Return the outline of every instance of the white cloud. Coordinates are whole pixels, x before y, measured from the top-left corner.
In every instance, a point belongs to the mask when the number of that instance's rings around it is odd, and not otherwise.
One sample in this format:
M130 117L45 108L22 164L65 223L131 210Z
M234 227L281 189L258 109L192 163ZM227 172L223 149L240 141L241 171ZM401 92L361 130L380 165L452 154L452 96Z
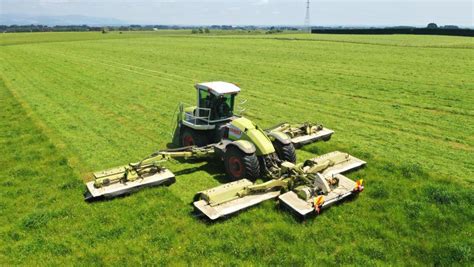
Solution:
M303 24L306 0L0 0L0 14L20 14L34 16L54 16L77 15L96 17L115 18L129 23L156 24L179 24L183 25L198 24L224 24L291 25L298 25ZM311 0L311 12L312 24L317 25L423 25L433 21L439 25L452 24L473 26L472 11L473 5L472 0L343 0Z
M258 0L253 4L256 5L265 5L269 4L270 1L268 0Z
M60 4L72 2L75 0L39 0L40 4L58 4L58 3Z

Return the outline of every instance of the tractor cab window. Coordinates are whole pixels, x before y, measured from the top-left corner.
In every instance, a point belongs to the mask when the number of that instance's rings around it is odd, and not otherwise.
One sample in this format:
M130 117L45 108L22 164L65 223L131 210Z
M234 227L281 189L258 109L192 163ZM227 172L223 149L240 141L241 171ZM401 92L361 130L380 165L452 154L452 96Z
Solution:
M199 114L195 114L201 117L206 117L210 115L210 120L219 120L228 118L233 116L234 98L235 94L216 95L211 93L206 90L199 90L199 103L198 101L199 109Z
M209 91L203 90L199 90L199 102L198 104L200 109L198 114L197 115L201 117L205 117L209 116L209 111L203 109L209 109L213 108L211 106L213 95L208 92Z
M225 95L217 96L216 99L215 104L213 109L212 107L212 119L216 120L221 119L229 118L229 117L233 116L233 112L234 100L235 95L231 94L229 94Z

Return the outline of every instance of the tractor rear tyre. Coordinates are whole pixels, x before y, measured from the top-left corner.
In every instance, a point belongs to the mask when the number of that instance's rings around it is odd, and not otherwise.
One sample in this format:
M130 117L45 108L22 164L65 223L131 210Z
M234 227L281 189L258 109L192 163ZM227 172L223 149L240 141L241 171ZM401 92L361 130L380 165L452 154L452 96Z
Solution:
M253 181L259 177L260 172L260 168L257 156L254 154L256 153L248 154L245 153L235 146L231 146L225 153L224 158L224 163L226 172L232 181L240 180L241 179L246 178Z
M208 139L204 132L200 132L190 128L186 127L185 127L182 132L180 140L181 142L180 146L196 146L201 147L209 144Z
M283 161L287 161L292 163L296 163L296 152L293 143L285 144L280 143L282 142L276 141L273 144L276 151L279 159Z

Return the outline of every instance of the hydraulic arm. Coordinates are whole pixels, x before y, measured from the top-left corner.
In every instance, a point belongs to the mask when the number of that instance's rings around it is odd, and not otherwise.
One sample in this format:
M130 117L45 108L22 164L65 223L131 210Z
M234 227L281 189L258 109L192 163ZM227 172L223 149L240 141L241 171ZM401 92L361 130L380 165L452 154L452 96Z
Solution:
M112 183L133 181L147 177L163 170L164 168L159 164L165 161L175 158L193 159L207 157L214 154L214 149L212 145L200 148L194 147L187 147L176 149L163 150L156 152L139 162L135 163L131 163L127 166L116 168L109 170L94 173L94 187L98 188L109 185Z

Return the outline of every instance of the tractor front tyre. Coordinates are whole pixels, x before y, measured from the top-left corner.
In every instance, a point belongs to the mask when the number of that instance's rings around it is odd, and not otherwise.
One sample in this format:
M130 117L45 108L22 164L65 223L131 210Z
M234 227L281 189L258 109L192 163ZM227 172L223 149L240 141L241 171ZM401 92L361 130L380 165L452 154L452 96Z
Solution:
M185 128L184 128L180 138L181 144L181 146L196 146L201 147L207 145L209 143L206 135L193 129L187 127Z
M259 177L260 172L260 168L257 156L253 153L251 154L247 154L242 151L238 148L234 146L228 148L224 155L224 163L226 172L232 181L240 180L241 179L246 178L253 181Z
M285 144L280 143L282 142L276 141L273 144L276 151L279 159L283 161L287 161L292 163L296 163L296 152L293 143Z

